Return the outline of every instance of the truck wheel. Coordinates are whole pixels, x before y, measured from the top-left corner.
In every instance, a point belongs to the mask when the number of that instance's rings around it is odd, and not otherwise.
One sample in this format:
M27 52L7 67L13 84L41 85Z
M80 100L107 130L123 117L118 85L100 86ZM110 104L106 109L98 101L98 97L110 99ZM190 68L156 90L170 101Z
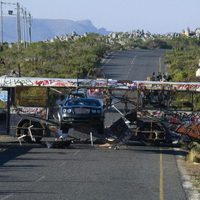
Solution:
M38 122L37 122L26 120L23 121L21 121L18 125L17 131L17 135L18 137L23 135L27 135L22 139L26 142L29 143L33 142L29 133L29 132L28 128L32 125L34 126L31 128L31 132L34 138L35 138L35 142L40 142L44 134L44 127Z
M104 133L104 123L101 124L96 127L98 131L98 134L103 135Z

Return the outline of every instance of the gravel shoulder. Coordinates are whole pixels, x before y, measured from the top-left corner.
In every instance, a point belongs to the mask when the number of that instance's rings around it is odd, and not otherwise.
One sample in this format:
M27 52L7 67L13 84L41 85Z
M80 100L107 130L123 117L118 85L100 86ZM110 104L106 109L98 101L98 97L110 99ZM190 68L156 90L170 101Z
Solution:
M181 175L182 183L183 188L186 193L187 197L188 200L199 200L200 198L200 163L194 163L187 161L183 158L177 158L177 164Z

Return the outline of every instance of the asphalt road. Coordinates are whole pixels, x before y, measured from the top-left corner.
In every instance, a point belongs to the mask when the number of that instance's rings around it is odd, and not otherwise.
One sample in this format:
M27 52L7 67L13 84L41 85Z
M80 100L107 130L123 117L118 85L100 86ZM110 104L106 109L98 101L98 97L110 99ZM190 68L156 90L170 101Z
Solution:
M17 200L25 199L34 200L45 200L43 199L53 200L57 199L62 200L95 200L93 199L102 200L108 199L111 200L120 200L124 199L129 200L170 200L174 199L179 200L185 200L186 198L181 185L180 176L176 164L175 153L171 148L162 148L142 146L122 146L120 150L104 148L93 148L88 145L72 145L73 149L49 149L36 145L27 145L20 147L12 147L5 151L0 153L1 160L0 165L0 200L10 199ZM182 152L176 152L178 154L182 154Z
M106 77L107 78L118 80L145 80L152 75L153 71L157 76L159 72L162 74L167 72L167 67L164 63L164 55L166 51L164 50L156 49L158 50L138 50L120 51L114 52L107 56L103 61L101 65ZM116 111L113 115L113 113L106 114L106 118L105 125L109 127L110 126L117 120L121 117L118 112L117 114ZM124 106L118 104L117 107ZM128 108L133 109L133 108L130 107Z
M146 80L147 77L152 75L154 71L157 75L159 71L161 74L166 73L167 70L165 64L164 66L164 61L163 57L165 52L165 50L161 50L157 49L159 50L140 50L124 51L120 51L112 53L108 56L105 59L102 64L102 68L103 68L107 78L109 78L119 80Z
M49 149L42 145L36 145L32 144L20 146L17 144L11 144L7 150L0 152L0 200L17 200L21 199L38 200L43 199L54 200L125 200L186 200L186 195L183 189L180 175L176 161L176 156L184 153L180 151L175 151L169 147L163 147L141 146L134 145L130 146L123 146L118 150L106 148L101 148L97 146L93 147L89 145L72 145L70 149ZM158 63L162 63L162 56L164 52L159 50L151 51L144 50L140 51L117 52L110 55L103 64L106 74L109 78L122 79L132 79L139 80L143 79L154 71L157 72L161 69L165 71L165 66Z

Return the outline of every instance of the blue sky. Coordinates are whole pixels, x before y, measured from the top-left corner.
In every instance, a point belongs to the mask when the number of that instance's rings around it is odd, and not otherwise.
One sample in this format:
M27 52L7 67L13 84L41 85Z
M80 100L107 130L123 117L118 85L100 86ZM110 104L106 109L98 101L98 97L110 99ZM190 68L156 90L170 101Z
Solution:
M200 0L18 0L23 6L29 10L34 18L60 19L81 20L89 19L98 28L103 27L111 31L129 31L138 29L148 31L155 33L180 32L188 27L193 30L198 27L200 27ZM17 2L12 0L3 0L6 2Z

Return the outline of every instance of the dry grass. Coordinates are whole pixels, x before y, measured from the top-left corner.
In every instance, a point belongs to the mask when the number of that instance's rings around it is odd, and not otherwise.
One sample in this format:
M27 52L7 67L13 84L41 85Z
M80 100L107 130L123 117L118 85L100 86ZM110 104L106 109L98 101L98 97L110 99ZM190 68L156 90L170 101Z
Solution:
M189 148L191 149L186 157L186 162L184 162L185 167L192 180L194 186L200 191L200 144L196 142L195 142L191 144Z
M200 153L194 149L192 149L188 154L186 157L186 160L192 162L198 162L196 163L200 162Z
M193 162L200 162L200 144L198 142L194 142L192 143L188 146L189 150L189 152L187 156L186 155L186 160Z
M185 168L186 169L188 174L191 178L191 180L195 188L197 188L197 189L200 193L200 163L190 162L192 161L185 161L187 162L183 162L183 164Z

